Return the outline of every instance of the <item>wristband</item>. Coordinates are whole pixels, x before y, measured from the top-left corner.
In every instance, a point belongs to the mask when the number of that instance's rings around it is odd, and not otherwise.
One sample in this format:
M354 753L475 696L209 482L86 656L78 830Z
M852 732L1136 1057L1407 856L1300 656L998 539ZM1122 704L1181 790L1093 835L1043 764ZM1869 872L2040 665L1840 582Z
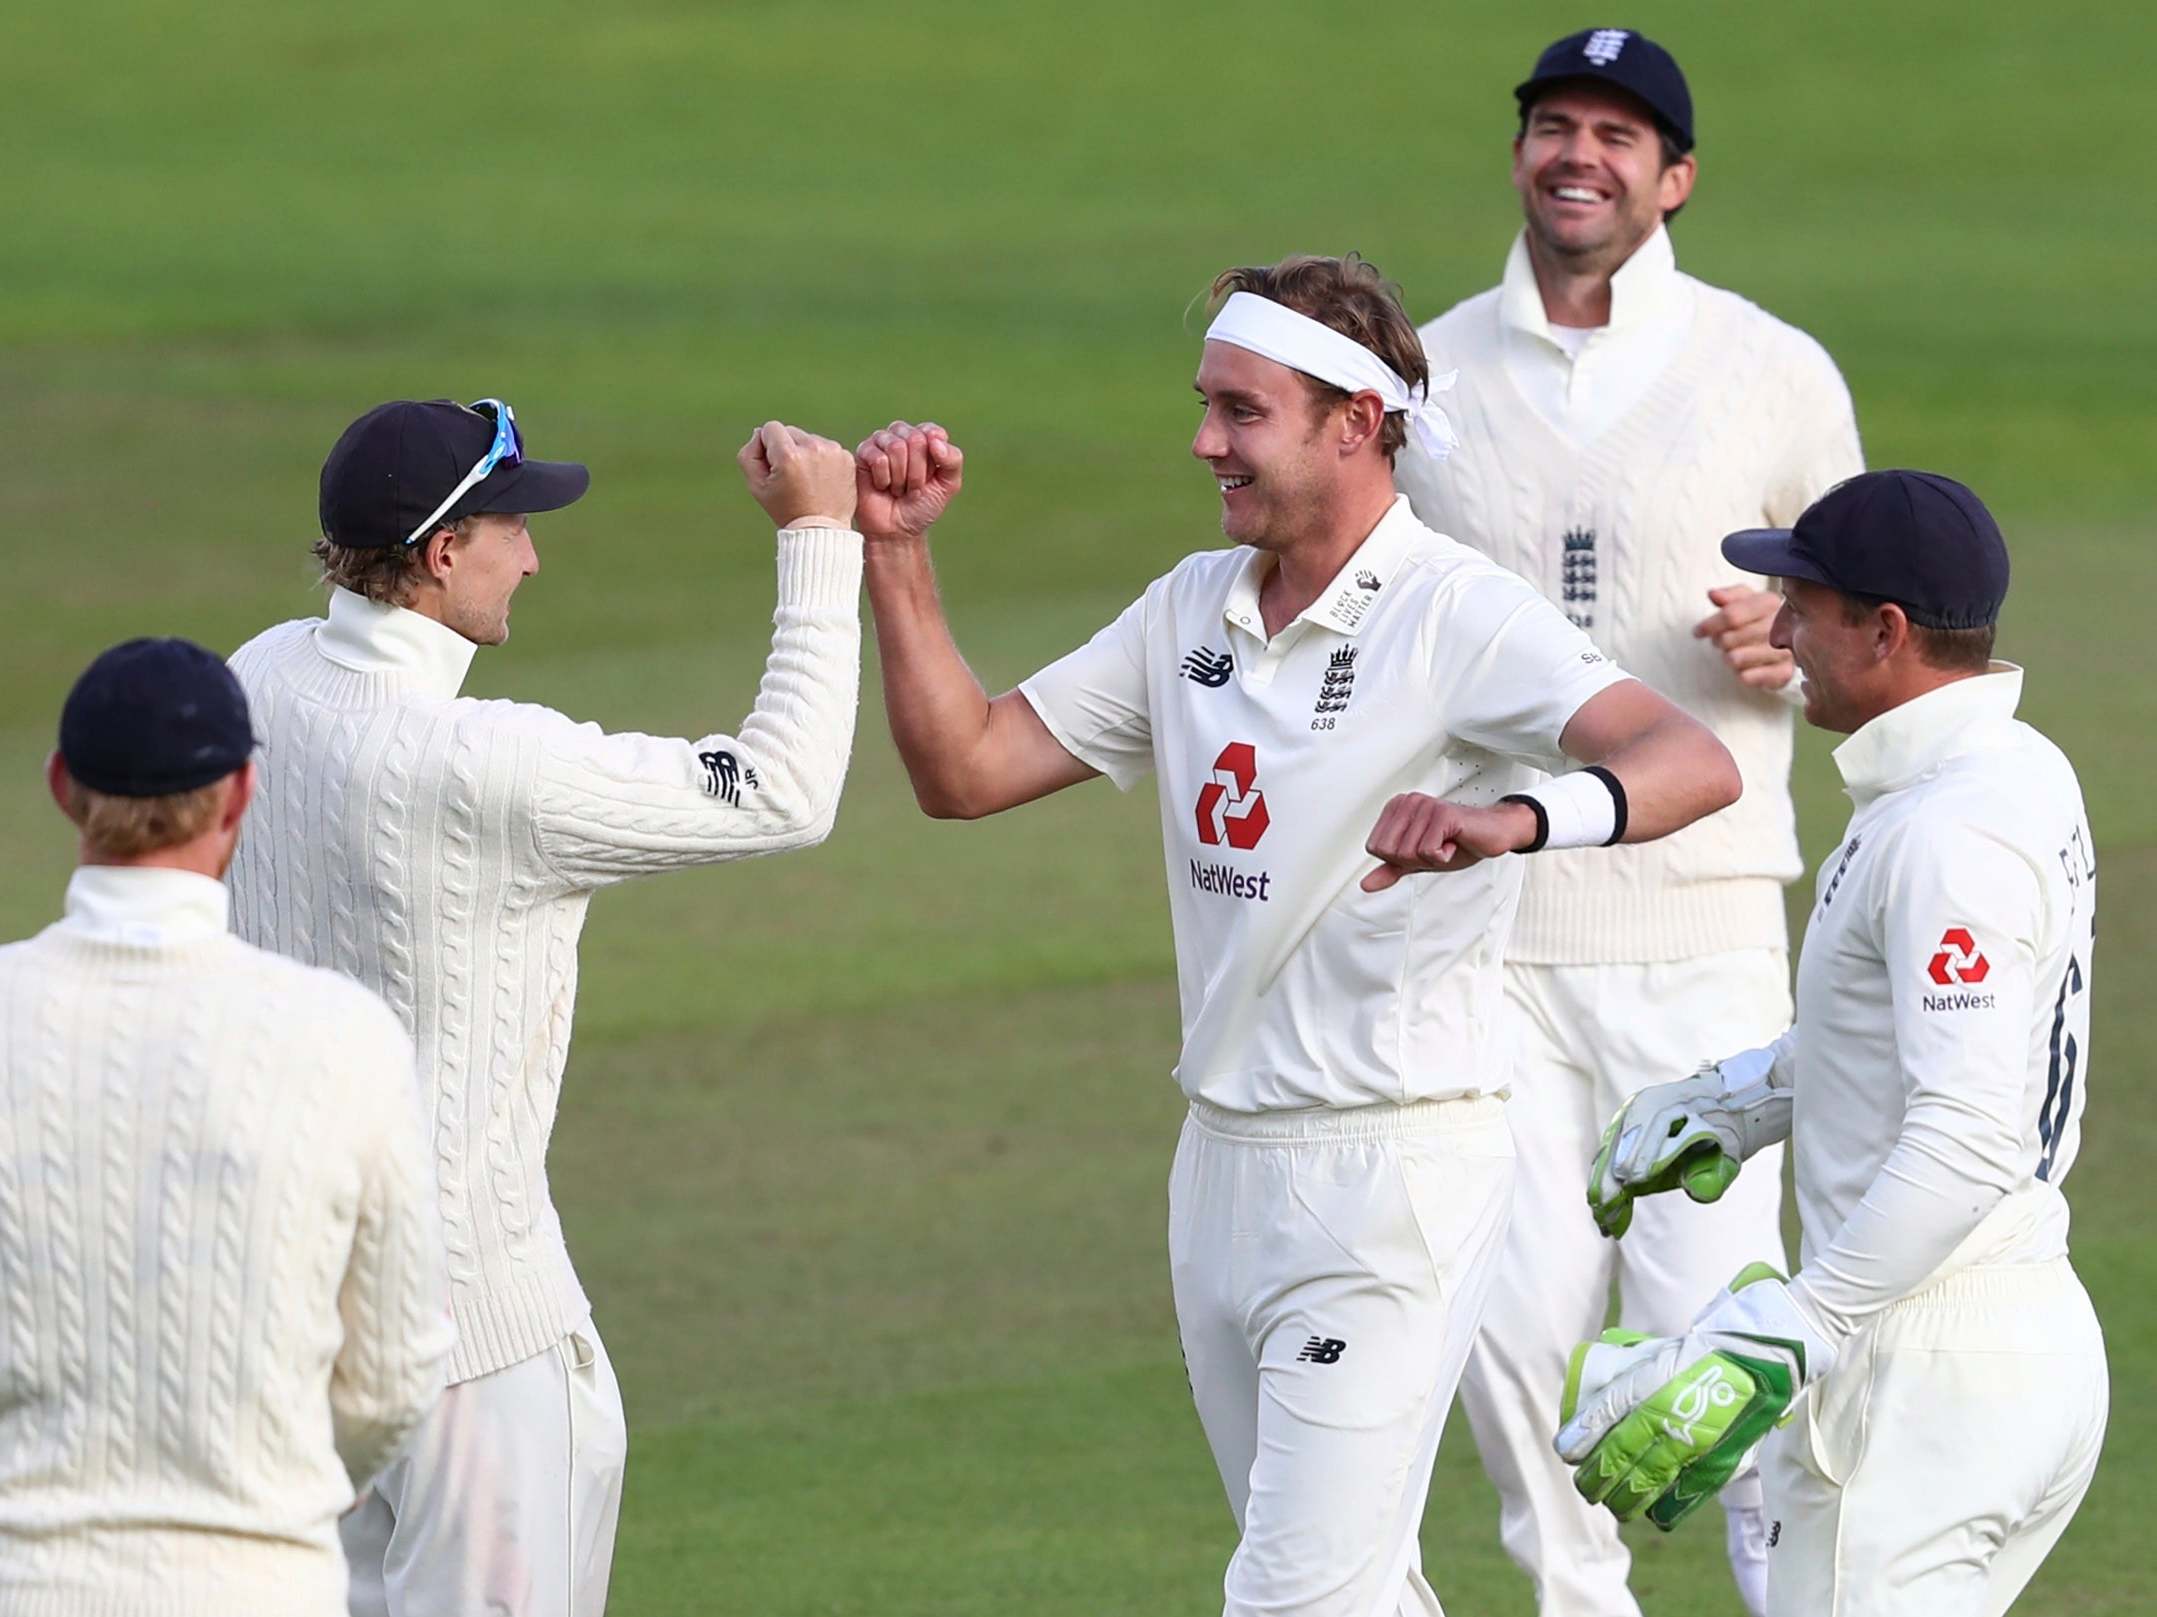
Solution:
M1521 852L1614 845L1622 838L1628 823L1628 807L1624 788L1615 775L1599 765L1549 781L1532 793L1509 794L1499 801L1524 804L1534 812L1537 827L1536 836Z

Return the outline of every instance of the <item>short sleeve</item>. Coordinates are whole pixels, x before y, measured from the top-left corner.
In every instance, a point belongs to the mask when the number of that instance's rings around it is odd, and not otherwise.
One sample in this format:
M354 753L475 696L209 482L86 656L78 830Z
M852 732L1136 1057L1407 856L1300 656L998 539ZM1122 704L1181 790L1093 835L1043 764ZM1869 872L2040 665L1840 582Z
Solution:
M1057 741L1078 760L1111 779L1120 790L1128 791L1153 768L1152 733L1146 666L1146 627L1157 584L1083 645L1020 683L1019 690Z
M1559 741L1568 723L1591 698L1628 677L1554 606L1517 576L1494 569L1467 578L1454 590L1438 594L1428 632L1432 688L1450 735L1554 773L1568 766Z

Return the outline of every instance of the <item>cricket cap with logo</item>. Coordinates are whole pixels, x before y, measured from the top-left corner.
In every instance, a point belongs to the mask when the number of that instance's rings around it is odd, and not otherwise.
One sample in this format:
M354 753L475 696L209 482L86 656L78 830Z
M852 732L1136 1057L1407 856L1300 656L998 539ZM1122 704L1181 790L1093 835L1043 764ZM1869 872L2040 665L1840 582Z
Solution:
M333 545L357 549L393 548L416 543L439 527L478 513L540 513L567 507L586 492L591 478L584 464L527 459L514 412L503 400L487 399L470 406L439 398L431 401L394 400L369 410L344 430L321 469L319 505L321 532Z
M2009 588L2009 558L2003 535L1981 499L1965 485L1935 473L1893 469L1865 472L1831 488L1800 515L1792 528L1745 530L1727 535L1720 546L1725 559L1744 570L1771 576L1802 579L1849 594L1897 603L1912 623L1943 631L1994 625Z
M1646 106L1659 126L1674 139L1683 153L1694 147L1693 108L1687 81L1675 60L1666 49L1636 31L1612 28L1585 29L1557 41L1543 51L1529 77L1513 91L1524 117L1543 92L1557 84L1574 81L1598 82L1626 91Z
M138 638L118 644L98 656L77 680L63 704L57 747L69 775L82 785L113 797L153 797L189 792L231 775L247 763L256 745L242 688L221 657L197 644L178 638Z

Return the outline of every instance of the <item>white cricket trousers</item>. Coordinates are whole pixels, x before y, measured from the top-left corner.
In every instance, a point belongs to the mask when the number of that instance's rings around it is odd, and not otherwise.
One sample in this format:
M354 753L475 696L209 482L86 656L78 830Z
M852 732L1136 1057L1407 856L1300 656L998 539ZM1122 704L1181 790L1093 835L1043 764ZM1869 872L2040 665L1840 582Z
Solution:
M1843 1346L1832 1374L1809 1394L1797 1418L1767 1441L1764 1458L1770 1543L1770 1617L1999 1617L2009 1609L2067 1526L2094 1475L2109 1408L2104 1341L2089 1300L2067 1258L2032 1265L1967 1269L1890 1308Z
M600 1338L588 1321L547 1351L499 1371L450 1386L403 1456L384 1471L341 1525L350 1571L350 1617L600 1617L606 1603L626 1450L626 1432L619 1387Z
M1610 1512L1582 1501L1552 1445L1568 1355L1604 1328L1613 1283L1618 1287L1621 1324L1654 1335L1678 1334L1748 1262L1767 1262L1788 1273L1780 1231L1783 1150L1777 1146L1755 1156L1717 1204L1700 1205L1678 1192L1641 1200L1623 1241L1609 1242L1596 1229L1586 1203L1587 1177L1604 1126L1623 1102L1647 1086L1689 1076L1702 1064L1768 1042L1789 1027L1792 1013L1786 951L1761 948L1666 963L1590 966L1508 965L1506 974L1513 1075L1508 1115L1520 1157L1514 1214L1477 1345L1462 1380L1463 1406L1485 1467L1501 1498L1500 1536L1508 1555L1535 1581L1541 1617L1640 1617L1627 1585L1630 1559ZM1748 1469L1723 1490L1727 1547L1740 1597L1755 1617L1764 1609L1767 1568L1759 1473Z
M1225 1575L1223 1617L1443 1617L1421 1568L1417 1537L1440 1433L1479 1319L1511 1202L1514 1152L1499 1100L1479 1099L1248 1115L1194 1103L1180 1139L1170 1185L1169 1242L1175 1307L1193 1399L1242 1537Z

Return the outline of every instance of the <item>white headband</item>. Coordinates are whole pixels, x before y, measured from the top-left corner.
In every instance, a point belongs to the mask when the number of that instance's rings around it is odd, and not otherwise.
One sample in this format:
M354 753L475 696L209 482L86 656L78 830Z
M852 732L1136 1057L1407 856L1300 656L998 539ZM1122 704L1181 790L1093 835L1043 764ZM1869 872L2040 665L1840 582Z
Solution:
M1228 298L1205 336L1247 350L1349 392L1373 391L1381 398L1386 413L1406 412L1413 437L1434 461L1443 461L1459 441L1449 421L1431 396L1452 387L1458 372L1433 377L1428 387L1413 388L1377 355L1359 343L1282 304L1252 293L1238 291Z

